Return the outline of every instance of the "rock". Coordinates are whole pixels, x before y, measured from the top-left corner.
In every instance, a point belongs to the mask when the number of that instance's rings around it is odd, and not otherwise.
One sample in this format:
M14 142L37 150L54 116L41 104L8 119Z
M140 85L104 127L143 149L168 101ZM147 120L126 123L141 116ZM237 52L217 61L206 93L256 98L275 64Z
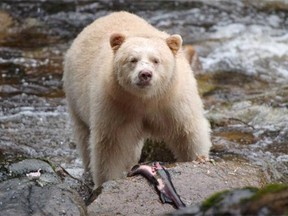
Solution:
M10 175L19 176L27 174L27 173L41 169L42 172L44 172L44 174L49 174L57 178L51 166L46 162L41 160L35 159L27 159L11 164L9 167L9 171ZM53 182L52 180L53 183L57 183L57 182L56 178ZM42 174L42 176L41 179L43 176Z
M64 185L48 163L44 161L35 159L28 159L13 163L4 169L5 165L1 167L1 175L6 178L1 178L0 187L0 203L1 215L10 216L19 215L23 216L27 215L79 215L83 216L87 214L86 208L83 201L77 192ZM39 177L35 178L29 178L26 174L36 173L36 171L41 169L41 173Z
M12 17L7 13L3 11L0 11L0 41L5 35L5 34L8 30L8 29L13 23Z
M181 197L182 201L188 205L194 204L199 202L216 192L227 189L244 187L245 186L261 186L265 180L260 169L247 163L231 161L224 162L218 162L214 165L209 163L197 165L193 163L180 163L175 166L168 169L171 175L173 183L177 192ZM157 194L155 191L143 177L139 176L130 178L116 180L103 183L102 190L96 200L88 206L88 215L161 215L174 210L171 205L161 203Z
M263 189L251 188L235 189L231 191L225 191L217 193L213 195L199 205L197 205L183 209L177 211L168 215L174 216L179 215L192 215L196 216L205 215L285 215L288 210L288 185L274 184L263 187Z

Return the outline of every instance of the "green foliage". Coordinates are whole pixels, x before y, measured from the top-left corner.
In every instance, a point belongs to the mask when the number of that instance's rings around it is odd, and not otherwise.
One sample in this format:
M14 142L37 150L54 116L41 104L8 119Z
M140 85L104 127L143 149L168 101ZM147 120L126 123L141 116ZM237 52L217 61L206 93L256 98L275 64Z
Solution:
M219 192L218 192L214 194L204 201L201 206L201 210L204 211L208 210L211 207L216 205L222 201L225 195L229 193L229 191L227 190Z

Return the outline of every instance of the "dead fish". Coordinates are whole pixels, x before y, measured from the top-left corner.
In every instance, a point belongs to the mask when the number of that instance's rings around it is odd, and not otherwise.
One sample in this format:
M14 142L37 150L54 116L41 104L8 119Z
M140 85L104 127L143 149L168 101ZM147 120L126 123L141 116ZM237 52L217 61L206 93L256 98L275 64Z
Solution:
M129 171L128 176L133 176L139 174L146 178L147 180L153 184L159 196L162 203L168 203L173 205L177 209L186 207L186 206L180 198L176 191L171 179L171 177L169 173L164 166L162 166L159 162L155 162L151 164L153 165L152 166L146 165L138 165L134 166L130 172Z
M157 174L158 174L159 178L157 178L158 183L157 188L158 189L160 193L159 194L160 198L163 203L168 203L173 204L176 209L177 207L177 209L186 207L186 206L180 198L180 197L177 193L175 188L172 182L171 176L164 166L163 166L158 162L154 162L153 165L156 170Z
M157 179L155 178L156 174L156 170L152 167L148 165L135 165L127 175L129 177L136 175L140 175L139 174L146 178L146 179L154 185L157 185L158 183Z

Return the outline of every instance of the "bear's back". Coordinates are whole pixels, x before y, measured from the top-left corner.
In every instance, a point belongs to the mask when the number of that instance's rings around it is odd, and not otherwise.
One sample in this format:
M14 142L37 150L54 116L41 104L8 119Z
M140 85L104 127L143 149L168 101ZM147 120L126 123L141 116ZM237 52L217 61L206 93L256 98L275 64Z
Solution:
M124 11L122 12L116 12L104 17L100 18L96 20L85 28L77 37L74 41L71 47L72 51L75 48L79 54L80 52L84 61L84 58L86 62L90 60L90 56L98 55L102 53L102 51L106 59L110 57L112 58L112 50L109 43L110 36L114 33L121 33L128 37L131 36L156 37L166 39L169 35L166 33L158 30L148 23L143 19L133 14ZM85 59L85 56L89 58Z
M143 19L133 14L127 12L121 11L123 12L116 12L104 17L95 20L92 24L88 26L83 30L83 34L87 37L91 37L95 36L99 39L104 38L104 39L109 38L111 34L116 33L121 33L127 36L137 36L152 37L156 37L167 38L168 34L165 33L158 30L148 23Z

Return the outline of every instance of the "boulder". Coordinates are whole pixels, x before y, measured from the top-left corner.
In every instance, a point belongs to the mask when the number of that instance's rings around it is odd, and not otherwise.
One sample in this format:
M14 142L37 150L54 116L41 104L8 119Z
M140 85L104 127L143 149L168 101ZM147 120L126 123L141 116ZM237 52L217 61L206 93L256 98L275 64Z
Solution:
M174 185L183 202L188 206L200 202L214 193L220 191L233 188L240 188L246 186L251 186L258 187L263 185L266 181L262 172L259 168L243 161L221 161L223 162L201 164L187 163L178 163L173 167L168 168ZM170 205L161 203L157 194L152 186L141 176L134 177L109 181L103 184L101 188L98 188L98 196L88 207L88 215L94 215L159 215L174 211L174 208Z
M22 215L20 216L37 215L79 215L83 216L87 215L86 207L83 201L77 192L64 185L58 176L47 162L36 159L26 159L19 162L16 162L9 165L1 165L0 202L1 215L9 216Z
M236 189L229 191L225 191L217 193L213 195L199 205L196 205L179 210L167 215L180 216L189 215L193 216L216 215L268 215L286 215L288 211L288 185L280 184L270 184L261 189L250 187L240 189Z

